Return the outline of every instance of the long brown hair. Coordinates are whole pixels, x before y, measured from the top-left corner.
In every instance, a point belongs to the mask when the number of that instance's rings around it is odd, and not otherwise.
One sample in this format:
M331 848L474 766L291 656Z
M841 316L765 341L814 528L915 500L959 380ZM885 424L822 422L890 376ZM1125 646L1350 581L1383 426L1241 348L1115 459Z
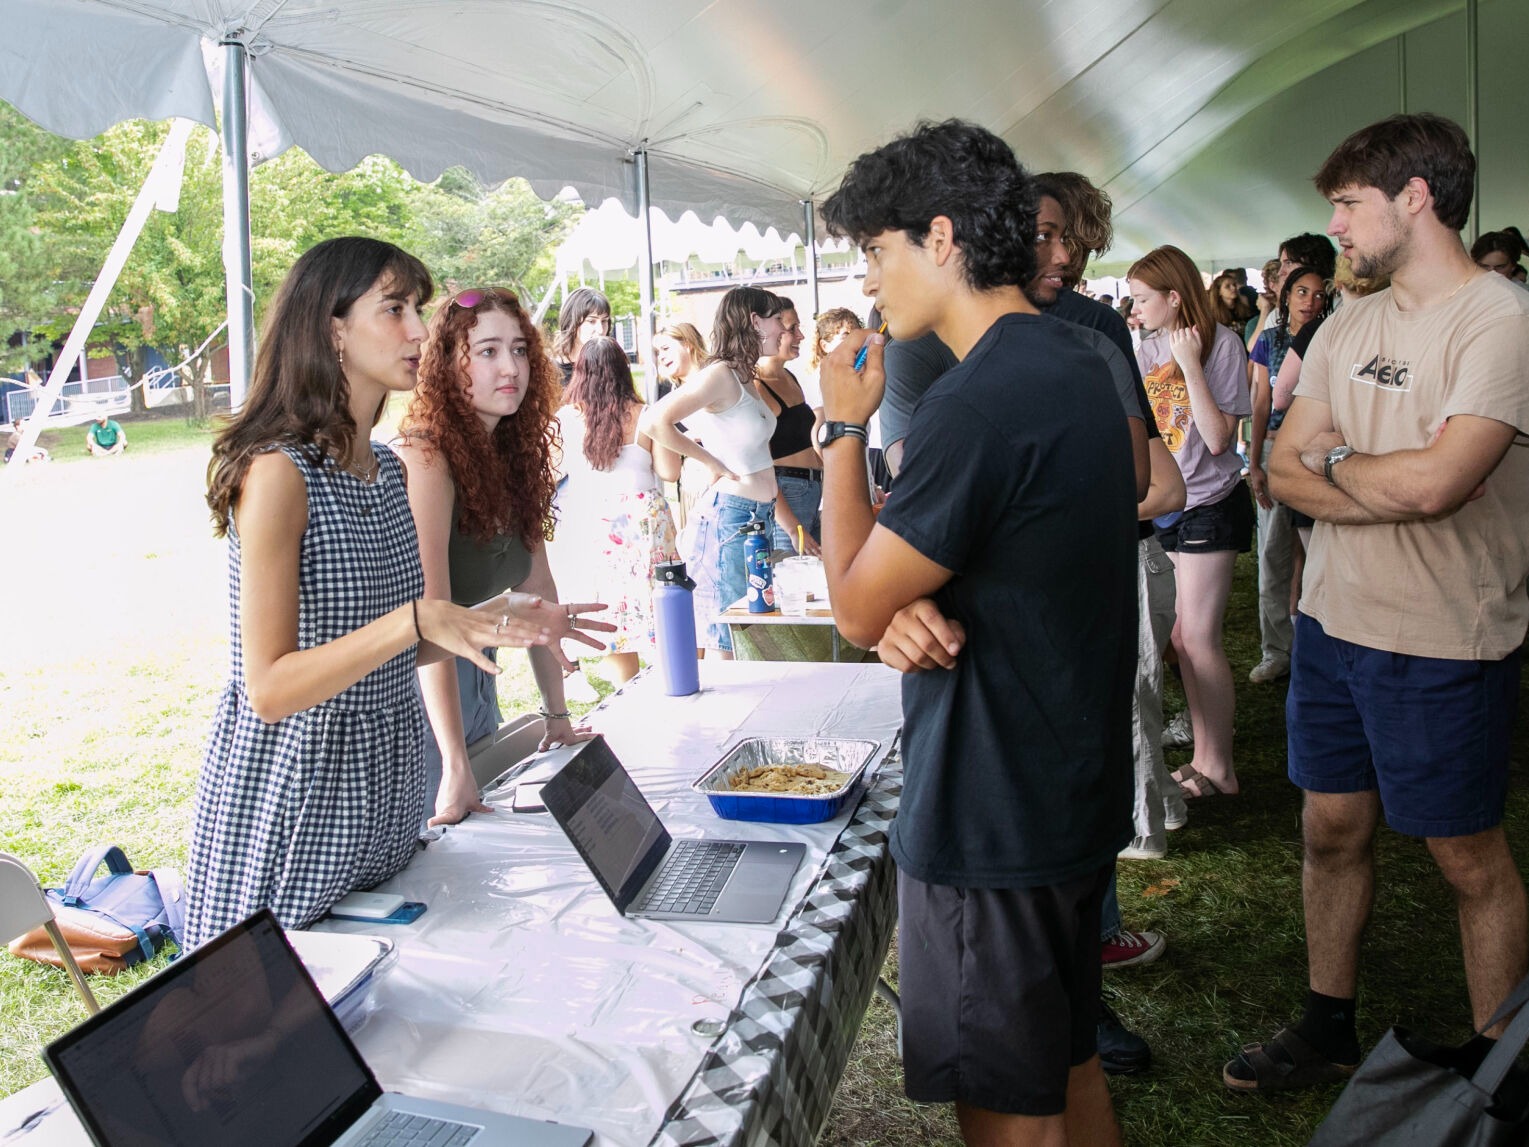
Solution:
M592 288L582 287L571 292L563 302L558 314L558 329L554 339L553 354L560 363L572 361L576 352L580 326L591 315L611 316L610 303L604 294Z
M583 415L586 430L582 451L593 468L603 471L612 469L625 442L627 415L630 408L641 404L637 396L627 356L614 338L600 337L586 343L581 351L564 398L565 403L578 407Z
M289 270L266 314L246 404L225 423L214 442L208 470L208 501L217 537L226 536L252 457L276 445L300 446L310 453L315 463L326 454L340 461L348 457L359 429L349 409L350 387L341 368L331 319L344 319L356 301L381 282L426 302L434 291L430 273L418 259L390 243L363 237L343 237L323 241L305 252ZM385 400L373 415L372 427L381 416Z
M1171 291L1179 294L1182 324L1194 326L1200 333L1202 366L1208 359L1214 346L1218 325L1211 311L1200 273L1188 256L1180 249L1171 244L1153 249L1130 267L1126 278L1141 281L1151 288L1164 293Z
M785 300L768 291L753 287L737 287L728 291L721 299L715 316L711 343L713 349L707 365L721 362L731 367L745 383L753 378L760 353L760 340L752 322L752 315L767 318L782 314L788 304Z
M550 537L553 521L552 501L556 486L550 458L557 444L555 413L560 378L557 369L546 355L539 331L514 293L501 288L463 291L442 303L431 318L422 352L418 381L399 430L446 460L456 491L457 525L468 535L484 542L501 535L516 535L529 550ZM472 406L468 370L471 334L482 314L497 310L517 321L526 340L531 373L527 391L516 414L501 419L491 434ZM460 300L480 295L469 307Z

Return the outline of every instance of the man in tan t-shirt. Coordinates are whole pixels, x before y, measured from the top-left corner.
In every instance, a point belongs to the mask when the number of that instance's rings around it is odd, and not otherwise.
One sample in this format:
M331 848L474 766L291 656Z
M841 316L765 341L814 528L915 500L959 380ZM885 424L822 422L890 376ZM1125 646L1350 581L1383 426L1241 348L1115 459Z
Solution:
M1529 967L1529 925L1523 884L1501 828L1522 642L1529 622L1529 295L1474 265L1458 236L1469 211L1476 165L1463 130L1441 116L1395 116L1353 134L1330 156L1314 182L1335 207L1329 229L1362 277L1390 274L1391 289L1344 305L1314 338L1269 467L1273 496L1316 519L1297 628L1288 705L1289 775L1305 792L1303 885L1310 988L1301 1020L1228 1062L1222 1080L1234 1090L1274 1091L1342 1079L1360 1059L1354 1022L1359 944L1374 899L1373 838L1381 812L1394 830L1423 838L1457 899L1468 988L1477 1028L1485 1023Z

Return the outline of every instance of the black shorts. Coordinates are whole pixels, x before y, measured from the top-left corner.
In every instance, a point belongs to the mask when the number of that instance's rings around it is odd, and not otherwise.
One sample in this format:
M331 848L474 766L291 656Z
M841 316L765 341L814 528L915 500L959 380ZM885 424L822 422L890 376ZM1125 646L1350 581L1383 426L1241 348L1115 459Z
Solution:
M899 872L899 966L906 1094L916 1102L959 1102L1005 1114L1049 1116L1064 1112L1069 1071L1095 1056L1101 982L1100 908L1114 868L1111 863L1097 873L1062 884L1020 889L977 889L925 884Z
M1166 552L1203 553L1232 551L1249 553L1253 544L1255 518L1251 496L1245 481L1240 481L1223 499L1188 510L1171 526L1157 529L1158 539Z

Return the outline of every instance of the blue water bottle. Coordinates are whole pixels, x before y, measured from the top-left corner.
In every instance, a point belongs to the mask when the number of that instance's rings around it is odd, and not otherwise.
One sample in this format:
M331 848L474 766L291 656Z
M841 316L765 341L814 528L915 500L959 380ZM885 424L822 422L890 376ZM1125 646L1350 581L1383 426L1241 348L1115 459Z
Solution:
M774 612L776 608L773 584L773 575L770 562L771 542L766 521L756 520L745 525L744 558L747 586L747 603L749 613L763 613Z
M699 680L696 627L692 592L696 585L687 575L684 561L656 564L654 571L655 586L653 595L658 661L666 695L685 696L699 692Z

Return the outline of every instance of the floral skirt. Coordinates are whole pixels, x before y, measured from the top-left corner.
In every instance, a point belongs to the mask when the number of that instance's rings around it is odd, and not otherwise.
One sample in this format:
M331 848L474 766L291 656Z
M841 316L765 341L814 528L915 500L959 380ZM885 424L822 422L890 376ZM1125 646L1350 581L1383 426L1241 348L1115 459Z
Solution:
M609 653L651 653L654 647L653 572L657 564L679 560L675 526L668 503L660 491L651 491L632 491L619 495L601 517L602 532L592 552L595 597L610 607L598 617L617 626L615 634L606 635Z

